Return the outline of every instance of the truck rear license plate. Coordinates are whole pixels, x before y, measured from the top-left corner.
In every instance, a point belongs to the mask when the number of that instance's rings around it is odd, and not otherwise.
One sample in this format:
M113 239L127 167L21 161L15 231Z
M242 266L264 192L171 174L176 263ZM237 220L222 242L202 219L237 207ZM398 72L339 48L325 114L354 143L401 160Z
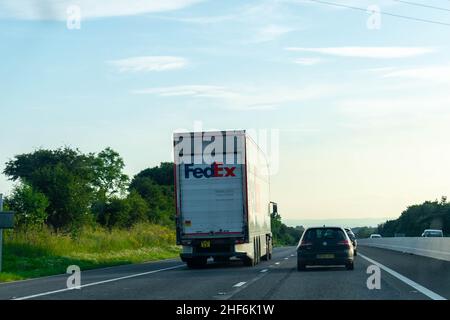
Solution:
M211 246L211 242L209 241L201 241L201 248L210 248Z
M334 259L335 257L335 255L333 254L319 254L318 256L317 254L317 259Z

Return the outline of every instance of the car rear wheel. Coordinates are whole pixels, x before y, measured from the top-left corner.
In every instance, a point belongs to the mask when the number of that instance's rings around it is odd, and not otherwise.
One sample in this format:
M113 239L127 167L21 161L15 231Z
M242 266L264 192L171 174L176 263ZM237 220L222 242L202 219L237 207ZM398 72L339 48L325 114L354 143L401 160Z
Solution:
M306 265L301 263L298 263L297 266L297 270L300 271L305 271L306 269Z
M346 269L349 270L354 270L354 264L352 261L350 264L349 262L346 266Z

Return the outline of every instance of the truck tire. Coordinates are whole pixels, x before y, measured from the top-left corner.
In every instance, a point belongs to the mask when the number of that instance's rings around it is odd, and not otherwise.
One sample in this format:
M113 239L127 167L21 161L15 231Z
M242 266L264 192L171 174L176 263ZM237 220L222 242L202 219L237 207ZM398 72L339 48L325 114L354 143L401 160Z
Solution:
M266 253L262 258L262 260L267 261L271 259L272 258L271 247L271 242L270 237L267 237L266 235Z
M265 255L261 257L261 260L266 261L270 260L269 259L269 248L267 246L267 241L266 244L266 251Z
M255 260L251 258L247 257L245 258L244 259L244 265L250 267L256 266L255 265Z
M269 241L269 251L268 260L271 260L272 259L273 247L273 240L270 236Z
M188 267L191 268L198 268L206 266L207 262L207 259L205 258L193 258L186 261Z
M258 265L261 261L261 239L262 238L258 237L258 242L257 240L258 246L257 245L258 250L258 254L257 257L258 257L257 261Z
M256 238L253 238L253 258L248 257L244 258L244 265L247 266L253 267L254 266L257 264L257 243Z
M219 263L225 263L229 261L229 257L225 256L224 257L220 256L218 257L214 257L214 262Z
M256 240L256 252L255 265L259 264L260 262L260 241L259 243L260 238L258 237Z

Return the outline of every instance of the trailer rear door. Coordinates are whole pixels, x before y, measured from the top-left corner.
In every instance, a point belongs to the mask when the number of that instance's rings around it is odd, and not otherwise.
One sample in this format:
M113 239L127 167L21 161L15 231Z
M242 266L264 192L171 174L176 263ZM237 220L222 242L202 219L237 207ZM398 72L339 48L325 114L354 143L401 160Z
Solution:
M180 210L181 216L182 232L184 236L190 238L200 236L215 236L220 237L233 236L244 237L244 222L244 166L240 164L229 165L225 164L215 163L211 165L180 164L178 167L179 179Z

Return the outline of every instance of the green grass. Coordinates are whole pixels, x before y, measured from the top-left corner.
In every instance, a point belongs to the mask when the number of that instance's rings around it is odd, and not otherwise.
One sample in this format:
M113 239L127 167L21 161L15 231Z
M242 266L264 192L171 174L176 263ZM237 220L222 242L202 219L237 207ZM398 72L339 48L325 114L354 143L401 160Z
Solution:
M117 265L159 260L178 256L180 248L175 245L175 232L168 228L157 225L147 224L139 224L128 230L117 229L110 231L100 228L85 228L76 239L72 239L68 234L56 234L48 229L26 231L5 231L3 253L3 270L0 274L0 282L12 281L44 276L65 273L68 266L77 265L83 270Z

